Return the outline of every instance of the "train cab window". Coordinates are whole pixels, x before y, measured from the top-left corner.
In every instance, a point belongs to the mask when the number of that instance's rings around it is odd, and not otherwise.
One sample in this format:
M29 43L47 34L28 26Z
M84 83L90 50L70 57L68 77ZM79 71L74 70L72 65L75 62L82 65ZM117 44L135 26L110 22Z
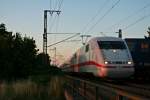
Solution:
M85 52L88 52L89 50L89 44L87 44L85 50Z
M99 48L104 49L126 49L126 47L124 43L125 42L119 41L98 41Z

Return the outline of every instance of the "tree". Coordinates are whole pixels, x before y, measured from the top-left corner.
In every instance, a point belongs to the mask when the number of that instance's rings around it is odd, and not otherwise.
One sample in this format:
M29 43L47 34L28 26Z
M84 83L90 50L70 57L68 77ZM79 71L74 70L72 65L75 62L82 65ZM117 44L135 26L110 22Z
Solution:
M12 34L12 32L8 32L5 26L5 24L0 24L0 79L8 79L25 78L29 76L35 72L38 73L49 73L50 68L50 64L49 55L43 53L37 54L37 51L35 41L33 38L27 37L22 37L20 33Z
M37 66L44 68L45 66L45 68L50 66L50 62L48 54L43 53L39 53L41 54L38 54L36 58L36 62Z
M12 32L8 32L6 29L5 24L0 24L0 77L3 78L7 79L10 78L27 77L28 76L32 73L32 70L36 63L36 58L37 52L36 47L35 40L33 40L33 38L26 37L22 38L20 34L21 33L17 33L13 35L12 36Z
M12 66L12 63L10 55L11 57L11 47L13 38L12 33L13 32L7 32L6 29L5 24L1 23L3 24L0 24L0 76L3 77L5 76L6 77L10 74L8 73L12 73L12 70L10 66ZM7 73L9 74L6 74Z
M0 24L0 32L5 32L6 30L5 24L1 23L3 24Z

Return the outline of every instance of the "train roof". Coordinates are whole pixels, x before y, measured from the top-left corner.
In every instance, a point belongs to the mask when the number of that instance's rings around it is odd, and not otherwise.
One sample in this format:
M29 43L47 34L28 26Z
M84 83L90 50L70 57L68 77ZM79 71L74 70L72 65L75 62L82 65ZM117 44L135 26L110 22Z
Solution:
M122 41L122 39L117 37L95 37L91 39L91 41L90 39L88 43L92 41Z
M145 41L149 40L150 42L150 38L125 38L125 41Z

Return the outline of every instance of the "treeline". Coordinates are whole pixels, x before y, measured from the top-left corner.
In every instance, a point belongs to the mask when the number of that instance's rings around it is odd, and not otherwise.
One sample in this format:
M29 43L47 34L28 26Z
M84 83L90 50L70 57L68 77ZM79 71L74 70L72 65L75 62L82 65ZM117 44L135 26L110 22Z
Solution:
M27 37L22 37L21 34L17 33L16 34L12 34L12 32L8 32L5 26L5 24L0 24L0 79L12 79L21 78L25 78L33 74L38 74L47 71L47 73L50 69L50 63L49 56L42 53L38 54L37 53L38 51L36 47L35 41L33 38Z

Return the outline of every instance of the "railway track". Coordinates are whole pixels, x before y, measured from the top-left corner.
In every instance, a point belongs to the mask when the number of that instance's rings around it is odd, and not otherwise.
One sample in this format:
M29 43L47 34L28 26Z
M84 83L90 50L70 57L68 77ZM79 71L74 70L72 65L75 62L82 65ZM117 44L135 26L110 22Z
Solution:
M124 91L131 92L134 94L144 96L142 97L146 97L150 98L150 84L149 83L145 83L143 80L143 82L139 82L134 80L128 80L116 81L118 80L114 81L108 80L110 81L104 80L105 81L101 80L103 81L99 80L101 81L94 81L97 83L102 84L115 88L119 89Z
M125 84L128 86L138 88L145 90L150 91L150 84L139 84L127 82Z
M99 84L102 84L109 87L120 90L133 94L139 96L143 97L150 98L150 90L149 85L147 86L140 85L129 83L131 84L127 83L121 84L107 83L106 82L102 83L104 82L99 82Z
M109 88L110 88L114 91L118 91L117 92L119 91L121 94L121 91L123 95L129 95L127 96L132 95L134 96L132 97L136 97L133 99L143 98L141 99L143 100L144 99L149 99L150 97L150 85L148 84L138 84L127 81L123 81L119 82L115 81L109 81L101 79L97 79L97 81L95 78L91 79L93 78L88 79L84 77L75 77L78 78L81 80L87 81L87 83L89 82L91 84L100 87L98 86L103 86ZM140 100L142 100L140 99L138 99Z

